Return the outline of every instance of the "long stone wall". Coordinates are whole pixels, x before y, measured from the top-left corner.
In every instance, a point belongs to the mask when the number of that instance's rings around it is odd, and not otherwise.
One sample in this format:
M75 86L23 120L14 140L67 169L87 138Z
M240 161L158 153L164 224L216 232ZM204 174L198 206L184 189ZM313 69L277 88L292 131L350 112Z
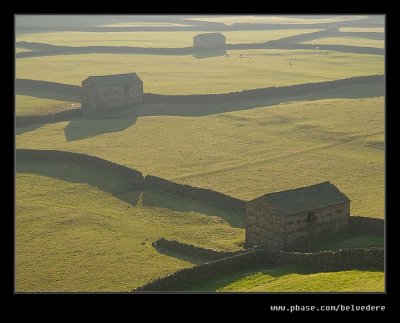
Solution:
M16 149L16 160L20 159L41 160L65 161L78 163L100 168L106 171L111 171L130 179L132 185L132 189L143 189L144 182L144 178L141 172L97 157L84 154L64 151L52 150L44 150L22 149Z
M54 94L59 94L57 98L53 96L52 99L66 100L73 102L81 102L81 87L79 86L73 85L54 82L26 79L16 79L15 85L17 94L25 94L29 95L32 90L39 91L43 93L50 92Z
M220 251L203 248L189 244L187 244L174 240L168 240L164 238L161 238L151 244L157 249L165 249L180 252L187 255L197 257L208 260L216 260L232 256L238 254L245 252L243 250L234 252Z
M333 251L326 251L314 253L285 252L281 251L253 250L212 262L190 268L180 270L168 276L161 278L134 290L134 292L157 291L178 291L185 290L190 291L190 286L208 281L209 280L226 274L258 266L279 267L294 267L316 271L332 271L358 269L368 268L370 269L383 270L384 266L384 248L354 248L352 249L344 249Z
M144 96L144 102L175 103L196 103L201 102L205 103L218 102L230 102L235 101L259 99L267 97L270 98L275 98L299 95L330 90L346 86L362 84L372 84L376 83L380 84L384 83L384 75L373 75L369 76L355 77L331 81L313 83L309 83L278 87L273 87L254 89L228 93L224 94L210 94L188 95L162 95L147 93Z
M202 201L210 204L218 205L224 208L245 213L246 201L235 198L209 189L194 187L189 185L176 183L167 180L162 178L150 175L145 176L145 182L144 186L147 188L151 188L163 191L182 197L194 200Z
M173 182L167 180L162 178L150 175L143 177L142 173L136 170L94 156L72 152L56 150L17 149L16 150L16 159L45 160L55 160L82 163L100 168L106 171L116 172L117 174L126 176L132 180L132 189L143 189L147 188L159 190L181 197L199 201L205 202L211 205L215 205L223 209L233 210L244 214L246 202L242 200L211 190Z

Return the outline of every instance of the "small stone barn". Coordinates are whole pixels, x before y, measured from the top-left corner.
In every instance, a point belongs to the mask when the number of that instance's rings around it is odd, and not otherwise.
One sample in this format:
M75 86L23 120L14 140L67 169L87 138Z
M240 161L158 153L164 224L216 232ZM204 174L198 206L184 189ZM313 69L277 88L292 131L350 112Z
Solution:
M193 37L193 48L202 50L203 49L217 49L224 48L225 46L225 41L226 39L224 35L220 33L205 33L201 34L197 34L197 35Z
M329 182L320 183L320 184L279 192L266 194L248 202L246 206L246 247L251 247L256 246L262 248L274 250L289 250L306 244L316 238L339 232L343 230L348 222L350 214L350 200L339 189Z
M127 73L129 74L124 74L100 76L91 76L85 79L82 83L82 109L83 115L92 115L109 110L133 105L142 102L143 98L143 83L136 73Z

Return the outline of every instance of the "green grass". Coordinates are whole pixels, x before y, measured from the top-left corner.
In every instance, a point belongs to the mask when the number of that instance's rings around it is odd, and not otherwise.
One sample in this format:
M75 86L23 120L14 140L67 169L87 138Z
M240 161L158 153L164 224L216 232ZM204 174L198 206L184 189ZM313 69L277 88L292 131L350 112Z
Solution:
M343 37L334 37L322 38L304 42L305 44L326 45L341 45L352 46L369 47L384 48L384 40L377 40L358 37L345 36Z
M17 53L24 52L29 52L32 50L21 48L17 48L19 47L15 48L15 52Z
M378 32L383 33L385 32L384 27L369 28L367 27L342 27L338 29L343 32Z
M144 47L191 47L193 44L193 36L203 32L200 31L168 31L164 32L66 32L37 33L27 34L16 35L17 41L37 42L62 46L121 46ZM226 37L226 43L243 43L264 42L305 33L309 33L318 31L318 29L285 29L281 30L251 31L228 31L223 33Z
M16 95L15 108L16 116L26 116L30 115L34 116L38 115L38 116L50 114L73 109L79 108L79 104L63 101L48 99L38 98L25 95Z
M244 52L244 58L239 58L241 51L230 51L230 57L219 56L202 59L197 59L191 56L123 55L119 54L90 54L26 58L17 60L16 65L16 77L79 85L87 76L114 74L132 72L137 72L144 82L144 88L145 92L165 94L186 94L231 92L240 90L273 86L279 86L332 80L350 77L377 74L382 74L384 70L384 57L377 55L362 55L346 53L330 52L327 56L321 51L293 50L249 50ZM289 60L293 61L293 65L289 65Z
M134 118L129 110L120 111L108 119L105 117L50 124L17 136L16 141L17 148L54 149L81 152L101 157L139 170L146 173L197 186L209 188L243 199L251 199L266 193L304 186L328 180L334 183L352 200L351 209L352 214L374 217L384 217L384 101L382 97L366 99L332 99L294 102L273 106L200 117L153 116Z
M298 268L284 268L264 269L258 268L235 273L211 280L205 283L188 287L188 290L195 291L243 292L384 292L384 273L379 271L359 270L355 270L332 272L323 272L315 273L307 272Z
M126 180L90 167L64 163L44 162L31 162L18 160L17 164L16 191L16 291L127 291L180 269L192 266L191 262L159 253L151 246L151 242L162 236L171 239L219 250L238 250L244 239L244 230L240 228L233 228L219 215L217 209L204 207L204 214L194 202L192 210L186 201L186 211L176 211L171 205L164 207L147 201L146 195L136 191L130 191ZM152 192L153 202L158 200L157 193ZM176 204L180 205L179 199Z

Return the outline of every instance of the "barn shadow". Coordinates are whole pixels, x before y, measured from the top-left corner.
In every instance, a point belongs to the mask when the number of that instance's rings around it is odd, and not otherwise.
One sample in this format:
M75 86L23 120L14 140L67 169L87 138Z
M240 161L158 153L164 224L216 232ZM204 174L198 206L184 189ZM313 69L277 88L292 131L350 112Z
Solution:
M204 50L200 51L198 50L194 51L192 55L194 58L201 59L213 57L224 56L226 55L226 50L224 49L215 49L213 50Z
M232 227L241 228L245 228L245 223L244 214L222 208L217 205L213 205L209 203L193 200L177 196L163 191L150 189L144 189L142 197L143 206L166 208L174 211L185 212L194 212L211 216L215 216L220 218L226 222Z
M16 173L28 173L40 175L57 179L71 183L77 183L86 184L99 189L104 192L109 194L133 206L137 205L142 192L141 190L132 190L132 183L124 176L115 176L115 175L96 168L91 165L76 163L45 160L36 161L25 159L18 159L16 162Z
M65 137L68 142L97 136L102 134L119 132L123 131L136 123L138 116L137 111L131 107L119 110L118 110L95 116L82 118L78 120L71 120L65 128L64 131Z

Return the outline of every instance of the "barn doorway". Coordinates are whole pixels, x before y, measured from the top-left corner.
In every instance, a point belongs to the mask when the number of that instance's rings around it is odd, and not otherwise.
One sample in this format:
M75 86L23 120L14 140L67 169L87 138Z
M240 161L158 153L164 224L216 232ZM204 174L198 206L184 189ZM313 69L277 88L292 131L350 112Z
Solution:
M312 225L315 221L315 212L308 212L307 215L307 223L308 225Z

